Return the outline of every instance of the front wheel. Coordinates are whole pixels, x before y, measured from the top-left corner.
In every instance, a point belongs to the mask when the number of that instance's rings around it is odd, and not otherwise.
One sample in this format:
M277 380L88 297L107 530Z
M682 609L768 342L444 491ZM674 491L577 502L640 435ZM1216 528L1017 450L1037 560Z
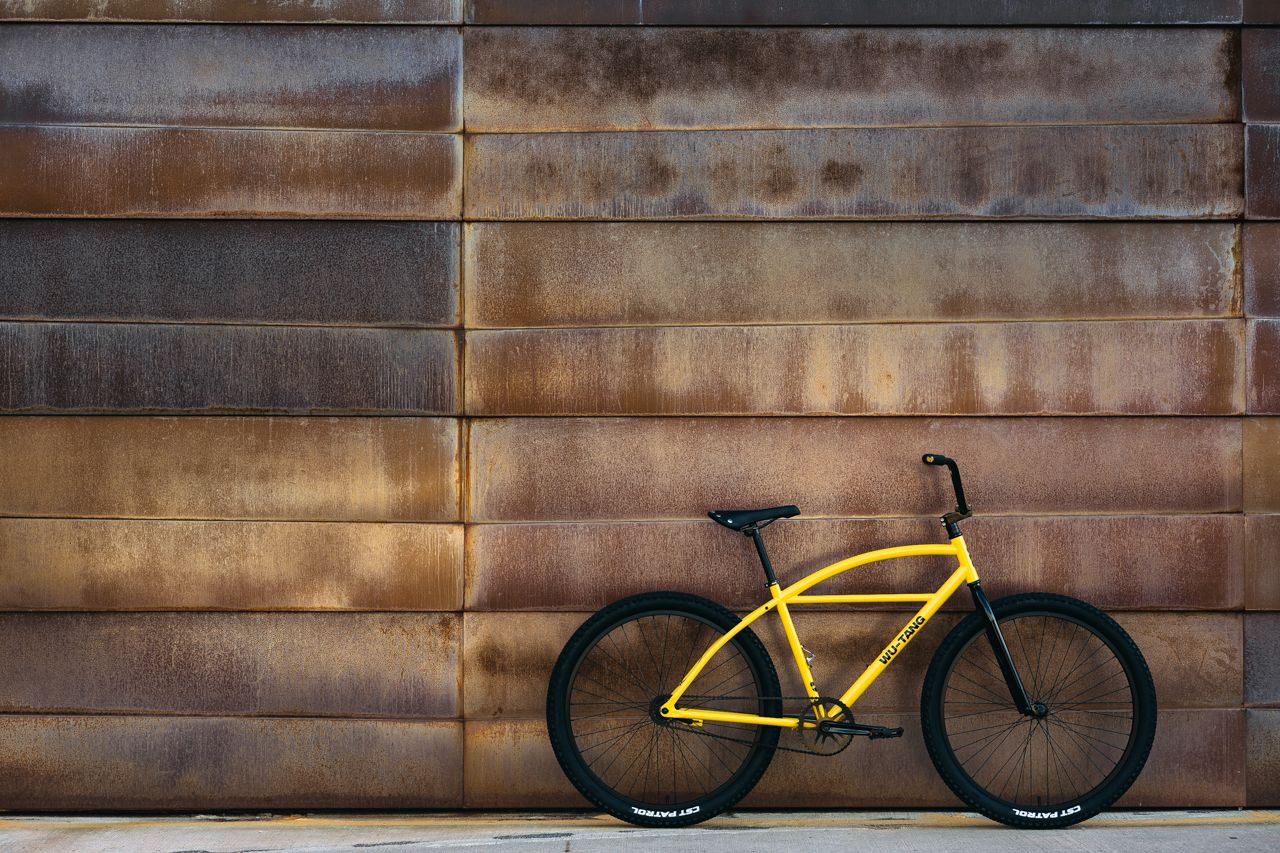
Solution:
M920 712L924 739L934 765L951 790L974 809L999 822L1022 828L1058 828L1086 820L1114 803L1134 782L1149 754L1156 726L1156 695L1150 672L1136 644L1113 619L1085 602L1053 594L1033 593L992 601L992 609L1033 708L1031 715L1017 711L986 633L986 620L979 611L968 616L946 636L927 671Z
M610 605L589 618L566 644L553 670L548 690L547 721L552 748L568 779L592 802L624 821L648 827L677 827L703 821L729 808L753 788L769 764L780 733L777 727L705 721L697 726L661 717L660 707L710 645L738 624L738 616L710 600L679 593L654 593L635 596ZM680 704L701 709L775 716L780 712L779 686L775 668L762 643L750 629L743 629L719 651L689 688Z

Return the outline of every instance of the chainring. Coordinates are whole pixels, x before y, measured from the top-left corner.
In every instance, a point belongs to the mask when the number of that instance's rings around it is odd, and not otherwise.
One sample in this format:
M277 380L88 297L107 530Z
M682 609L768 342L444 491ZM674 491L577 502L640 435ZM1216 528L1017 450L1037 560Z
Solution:
M839 699L828 697L818 697L811 700L809 705L799 716L800 724L795 730L801 740L807 747L805 751L818 755L831 756L842 752L852 742L854 735L847 733L833 733L820 731L817 726L818 720L836 718L846 721L853 721L852 711Z

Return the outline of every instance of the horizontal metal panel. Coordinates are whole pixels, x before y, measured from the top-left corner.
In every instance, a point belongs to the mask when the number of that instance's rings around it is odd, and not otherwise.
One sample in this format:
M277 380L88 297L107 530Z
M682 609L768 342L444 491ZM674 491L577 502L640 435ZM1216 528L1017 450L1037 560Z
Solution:
M1247 711L1247 746L1245 753L1247 780L1247 805L1257 807L1280 807L1280 709L1257 709Z
M310 0L304 3L284 1L246 3L242 0L0 0L0 20L167 21L282 23L324 23L339 22L444 24L461 23L463 0Z
M1280 124L1248 125L1246 129L1245 183L1246 207L1245 215L1252 219L1280 219Z
M7 485L0 495L0 515L18 516L389 521L449 521L458 519L458 420L440 418L157 417L31 416L0 418L0 481Z
M544 720L505 720L501 721L468 721L465 726L465 805L469 808L590 808L591 804L571 785L556 760L549 741Z
M1280 122L1280 29L1270 28L1244 28L1241 34L1243 109L1244 120L1251 122Z
M394 523L182 521L0 518L0 602L0 610L238 610L461 610L463 579L463 530L461 525Z
M983 218L1232 218L1241 212L1242 137L1238 124L1142 126L902 128L784 131L730 131L479 135L467 138L465 208L468 219L642 219L745 218L858 219Z
M947 509L953 500L949 483L940 471L919 464L921 452L944 452L960 461L976 511L994 514L1223 512L1240 509L1240 419L860 418L770 418L540 419L473 420L470 429L471 519L476 521L700 518L711 508L797 504L810 516L925 515ZM1170 448L1178 448L1178 465L1160 465L1158 477L1148 467L1168 458Z
M144 324L110 324L0 323L0 367L8 379L0 396L0 410L14 412L195 412L451 414L460 411L458 341L454 332L439 330L342 329L267 326L187 326Z
M1248 316L1280 317L1280 223L1248 223L1243 228L1243 234L1241 242L1242 254L1244 309Z
M464 712L467 719L541 718L546 712L545 687L560 651L588 613L469 613L465 615ZM1138 644L1151 669L1163 709L1231 706L1241 704L1243 669L1240 653L1241 618L1240 614L1176 613L1125 613L1118 619ZM802 606L791 610L801 642L814 656L813 671L820 695L839 696L901 631L910 614L860 611L847 608L842 612L814 612ZM924 673L943 639L962 617L960 613L937 616L858 701L854 712L910 712L918 709ZM767 647L781 678L782 696L804 696L804 686L797 675L786 637L777 618L768 614L751 627ZM704 649L679 650L691 660ZM672 672L670 689L685 672ZM1260 672L1269 664L1256 664L1251 672ZM1270 686L1280 696L1280 682Z
M973 124L1124 124L1231 121L1239 114L1239 94L1234 88L1237 51L1234 34L1227 30L952 29L679 29L518 27L467 29L464 88L468 132L523 131L914 126Z
M1227 223L605 223L469 223L465 240L466 322L469 328L497 327L890 322L981 319L1064 319L1239 316L1240 306L1235 226ZM1255 279L1265 274L1265 234L1246 227L1245 267L1255 264Z
M476 525L468 529L466 607L470 610L594 610L622 597L656 589L670 589L713 597L728 606L750 609L762 603L762 570L749 541L707 520L702 521ZM1000 595L1048 589L1079 597L1109 609L1237 609L1242 605L1243 523L1239 515L1189 516L974 517L963 528L979 572ZM935 519L868 519L834 520L797 518L770 527L765 540L782 583L790 583L853 554L894 545L941 542L945 535ZM913 558L852 570L822 585L823 592L914 592L936 589L955 566L942 558ZM643 572L635 569L635 554L646 554ZM958 596L953 606L968 609L968 596Z
M61 613L55 614L0 614L0 643L7 651L0 659L0 713L117 713L162 714L449 718L459 716L461 677L461 617L456 614L350 614Z
M1247 349L1248 393L1248 412L1252 414L1280 414L1280 319L1250 320L1248 324Z
M62 220L0 220L0 317L15 319L427 327L451 327L459 323L459 226L455 223L355 222Z
M1244 618L1244 639L1243 646L1244 668L1244 703L1252 705L1280 706L1280 613L1247 613Z
M35 24L0 29L0 53L7 59L0 71L0 121L6 124L307 128L419 131L453 131L461 128L461 33L453 27L263 27L192 25L167 26Z
M906 728L904 738L857 745L824 762L816 773L813 756L779 752L757 787L742 801L745 807L963 808L935 772L920 734L918 712L859 715L860 722ZM1245 803L1245 711L1238 709L1162 710L1155 742L1147 767L1118 805L1131 808L1207 806L1237 807ZM466 723L466 800L468 807L582 807L586 805L564 776L551 749L544 722L534 719ZM1276 763L1270 757L1280 745L1280 712L1251 712L1250 748L1269 746L1268 763L1252 758L1251 774L1262 775ZM1275 714L1276 722L1267 721L1254 732L1252 714ZM882 784L883 774L892 774L893 785Z
M1003 0L999 4L983 0L908 0L889 4L878 0L847 0L838 3L822 0L599 0L470 0L467 23L490 24L601 24L716 25L917 25L1046 24L1166 24L1237 23L1241 20L1240 0L1057 0L1051 4L1034 0ZM1269 0L1245 0L1246 6L1262 4ZM1253 11L1247 20L1260 20L1261 11Z
M1243 431L1243 495L1244 509L1249 512L1280 512L1280 418L1272 417L1244 418Z
M0 748L6 772L0 775L0 807L27 811L175 810L329 808L420 808L461 806L463 725L445 721L423 721L0 715Z
M1054 323L906 324L477 331L467 332L466 412L479 415L861 414L892 415L1005 414L1236 414L1244 411L1244 382L1240 366L1245 325L1239 319ZM1280 362L1280 343L1272 342L1280 326L1250 323L1250 404L1256 411L1280 411L1280 374L1270 380L1263 365Z
M1259 514L1245 516L1245 606L1252 610L1280 610L1280 514Z
M39 126L0 126L0 159L7 163L6 181L0 184L0 215L19 216L362 218L455 219L459 212L461 142L457 135L371 132Z

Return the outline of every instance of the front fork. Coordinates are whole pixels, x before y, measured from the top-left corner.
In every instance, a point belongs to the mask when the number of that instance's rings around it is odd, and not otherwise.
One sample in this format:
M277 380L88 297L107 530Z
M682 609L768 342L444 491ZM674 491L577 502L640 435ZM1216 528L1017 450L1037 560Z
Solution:
M968 584L974 601L975 609L982 613L985 619L986 634L1015 706L1019 712L1025 715L1038 718L1045 716L1044 706L1040 703L1032 703L1015 666L993 610L978 581L974 581Z

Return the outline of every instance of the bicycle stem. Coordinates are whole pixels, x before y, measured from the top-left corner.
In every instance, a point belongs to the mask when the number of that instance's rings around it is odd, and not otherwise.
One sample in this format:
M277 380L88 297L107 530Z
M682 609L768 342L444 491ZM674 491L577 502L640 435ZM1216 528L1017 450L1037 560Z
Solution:
M1039 709L1033 706L1027 694L1023 683L1017 671L990 603L982 589L979 580L968 583L976 609L984 614L986 625L986 634L997 662L1016 708L1022 715L1038 717L1043 716Z

